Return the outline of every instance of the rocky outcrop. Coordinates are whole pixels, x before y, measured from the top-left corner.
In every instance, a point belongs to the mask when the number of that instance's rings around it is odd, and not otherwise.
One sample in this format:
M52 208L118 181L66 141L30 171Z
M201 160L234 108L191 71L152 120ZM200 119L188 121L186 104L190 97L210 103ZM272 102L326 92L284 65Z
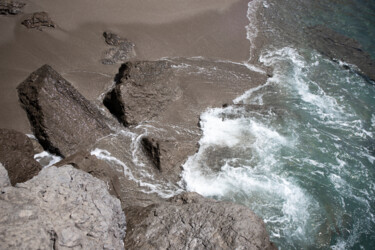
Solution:
M309 39L310 45L324 55L335 61L339 61L356 65L360 69L352 68L348 65L343 65L347 68L350 68L371 81L375 81L375 63L367 52L363 51L360 44L355 40L334 31L325 26L321 25L316 25L318 26L313 26L306 29L306 32L311 39Z
M25 3L21 2L6 0L0 0L0 15L16 15L22 12L22 9L25 5Z
M107 44L113 47L105 51L104 55L104 59L102 59L102 63L105 64L110 64L123 63L130 59L131 58L135 57L136 54L134 49L135 45L131 42L126 39L124 39L113 33L108 32L104 32L103 35Z
M42 167L38 162L34 160L34 150L33 145L31 141L26 135L11 129L0 129L0 161L6 169L8 173L11 184L13 185L24 182L32 178L39 173Z
M144 208L134 207L126 210L127 220L127 233L125 239L125 248L128 249L277 249L270 241L263 221L247 208L243 206L224 202L219 202L205 198L195 193L185 193L172 198L168 202L152 205Z
M136 125L143 121L149 120L156 116L163 111L167 104L173 100L179 97L179 92L181 92L177 84L177 81L173 81L173 73L171 65L168 61L157 61L149 62L127 62L124 67L126 70L122 73L124 74L121 78L121 84L117 84L113 90L107 94L104 100L104 103L109 110L115 115L119 114L122 116L117 116L120 121L125 125Z
M42 30L43 27L50 27L55 28L56 26L55 24L46 12L38 12L34 13L29 17L21 23L29 29L34 28L41 30Z
M71 166L65 166L60 168L52 167L44 169L34 178L15 187L1 187L0 200L0 245L0 249L122 249L125 232L125 217L120 205L119 200L111 196L106 189L106 185L101 181L82 171L75 169ZM0 173L4 170L0 168Z
M267 75L251 71L243 65L227 62L220 62L205 60L183 59L129 62L122 65L115 79L116 84L113 89L106 94L103 103L114 116L125 126L137 134L144 134L144 138L140 141L149 160L149 164L153 165L173 182L178 182L181 171L181 167L189 155L194 154L198 148L198 142L202 133L198 126L200 114L209 107L220 107L224 103L230 103L236 97L248 89L265 81Z
M60 75L48 65L44 65L33 73L22 83L17 88L20 101L27 114L34 134L44 149L52 153L62 156L68 156L94 143L99 138L109 134L111 131L106 122L106 119L94 105L87 100L68 82Z

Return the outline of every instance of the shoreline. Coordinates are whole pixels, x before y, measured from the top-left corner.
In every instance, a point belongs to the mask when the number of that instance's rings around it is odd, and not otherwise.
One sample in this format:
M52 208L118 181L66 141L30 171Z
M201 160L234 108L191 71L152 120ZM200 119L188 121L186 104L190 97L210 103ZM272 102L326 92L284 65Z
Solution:
M3 38L0 44L0 73L3 77L0 81L0 116L6 118L0 120L0 127L16 129L25 133L30 133L29 125L26 117L20 109L15 89L17 85L25 79L29 73L46 63L50 64L77 88L88 100L96 100L102 91L112 85L112 76L116 74L119 65L104 65L100 63L100 59L107 47L101 34L107 30L117 33L135 43L137 55L133 60L155 60L164 57L187 57L198 56L242 62L247 60L248 54L248 44L245 27L248 21L246 17L247 1L240 0L234 3L222 0L221 5L209 0L202 10L195 3L193 10L186 10L186 6L181 3L171 4L169 0L165 0L164 5L170 5L169 10L180 10L180 15L162 12L163 8L159 6L159 16L156 12L151 15L152 6L157 4L147 3L147 7L136 3L137 13L143 11L149 16L143 24L139 22L142 17L136 14L127 16L114 17L110 15L111 9L105 11L100 18L108 17L108 22L87 23L87 20L95 20L95 11L87 16L78 17L76 12L71 14L71 19L67 19L65 11L72 7L65 6L61 9L53 8L52 3L39 0L33 0L25 7L24 13L17 16L0 17L6 21L0 24L0 28L3 32ZM37 10L46 10L57 25L56 29L28 30L20 24L21 20L31 12ZM81 0L76 6L87 6L86 13L96 8L95 4L88 5L87 1Z

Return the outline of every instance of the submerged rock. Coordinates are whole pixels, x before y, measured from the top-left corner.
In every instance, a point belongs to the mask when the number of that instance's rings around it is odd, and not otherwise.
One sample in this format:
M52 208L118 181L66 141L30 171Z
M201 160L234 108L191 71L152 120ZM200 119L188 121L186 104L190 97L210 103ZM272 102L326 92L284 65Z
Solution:
M34 158L34 150L33 145L31 141L25 134L9 129L0 129L0 161L6 169L8 173L11 184L13 185L24 182L32 178L39 173L42 167Z
M251 210L243 206L225 202L220 202L210 199L205 198L195 193L185 193L172 198L167 202L156 204L143 208L137 207L133 207L126 209L128 231L125 238L125 248L128 249L277 249L269 240L269 237L262 220L255 215Z
M88 174L69 166L65 166L60 168L52 167L44 169L34 178L15 187L1 187L0 203L0 249L123 249L123 239L125 235L125 217L118 200L109 194L104 183Z
M28 116L34 134L44 149L52 153L62 156L68 156L94 143L98 139L112 132L106 122L106 119L94 105L87 100L68 82L60 75L48 65L44 65L33 73L22 83L17 88L20 101Z
M124 39L117 35L109 32L104 32L103 35L107 44L114 47L109 49L105 51L104 55L104 59L102 59L102 63L105 64L110 64L123 63L127 61L129 59L135 57L136 54L134 49L135 45L131 42L126 39Z
M54 23L46 12L35 12L37 13L33 13L32 16L31 16L23 21L22 24L28 28L36 28L40 30L42 30L42 27L50 27L55 28L55 24Z
M363 51L360 44L356 40L343 35L336 32L323 25L315 25L317 26L307 27L306 32L310 37L309 41L312 47L314 48L324 55L335 61L339 60L343 62L356 65L359 69L352 68L348 65L344 65L344 68L349 68L355 71L361 75L371 80L371 81L375 81L375 63L367 52Z
M21 2L6 0L0 0L0 15L16 15L22 12L22 8L26 5L25 3Z

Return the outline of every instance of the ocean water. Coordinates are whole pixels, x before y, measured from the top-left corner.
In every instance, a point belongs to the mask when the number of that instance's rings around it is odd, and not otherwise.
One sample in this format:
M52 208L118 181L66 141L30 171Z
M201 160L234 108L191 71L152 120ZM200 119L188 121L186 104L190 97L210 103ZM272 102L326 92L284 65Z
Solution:
M257 63L256 67L268 66L272 68L272 75L264 85L249 90L234 100L235 105L224 108L209 109L201 115L202 136L199 151L184 163L183 181L186 189L220 200L228 200L248 206L264 220L272 240L281 249L375 249L375 86L360 76L323 56L309 46L304 33L304 27L318 24L325 25L338 32L355 39L362 44L363 49L375 59L375 1L349 1L255 0L250 2L248 12L249 24L246 29L250 45L249 61ZM258 46L255 41L261 35L265 42ZM260 51L259 56L254 50Z

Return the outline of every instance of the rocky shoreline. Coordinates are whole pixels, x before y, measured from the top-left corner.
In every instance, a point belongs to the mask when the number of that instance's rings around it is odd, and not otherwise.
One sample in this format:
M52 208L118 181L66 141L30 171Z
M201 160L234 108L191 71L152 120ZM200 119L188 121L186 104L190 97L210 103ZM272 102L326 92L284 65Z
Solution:
M22 170L29 175L19 179L12 169L18 169L21 163L4 161L5 157L13 159L21 149L34 152L30 138L14 131L2 130L2 141L13 141L17 145L3 146L0 157L14 187L10 186L5 173L0 197L3 221L1 229L2 234L10 236L0 240L1 248L22 248L28 246L63 249L67 248L82 249L92 248L125 249L189 249L234 249L274 249L262 220L246 207L205 198L195 193L185 192L179 183L183 162L197 150L200 136L199 115L208 107L227 105L235 97L253 85L258 85L265 81L266 75L250 71L243 65L229 62L178 58L158 61L134 61L123 64L115 77L115 85L107 93L103 93L103 104L98 106L85 99L77 90L50 66L45 65L34 72L18 86L19 100L28 116L33 132L43 149L65 158L54 167L42 168L29 152ZM15 210L16 200L27 200L29 205L18 203ZM87 195L100 196L100 203ZM31 232L36 224L40 231ZM98 208L97 212L90 212L93 206ZM58 214L62 220L52 220ZM17 241L9 235L17 235ZM22 190L37 190L29 193ZM79 203L79 212L74 212ZM24 224L28 225L20 229L19 225ZM96 186L89 190L87 186ZM98 227L95 232L89 231Z

